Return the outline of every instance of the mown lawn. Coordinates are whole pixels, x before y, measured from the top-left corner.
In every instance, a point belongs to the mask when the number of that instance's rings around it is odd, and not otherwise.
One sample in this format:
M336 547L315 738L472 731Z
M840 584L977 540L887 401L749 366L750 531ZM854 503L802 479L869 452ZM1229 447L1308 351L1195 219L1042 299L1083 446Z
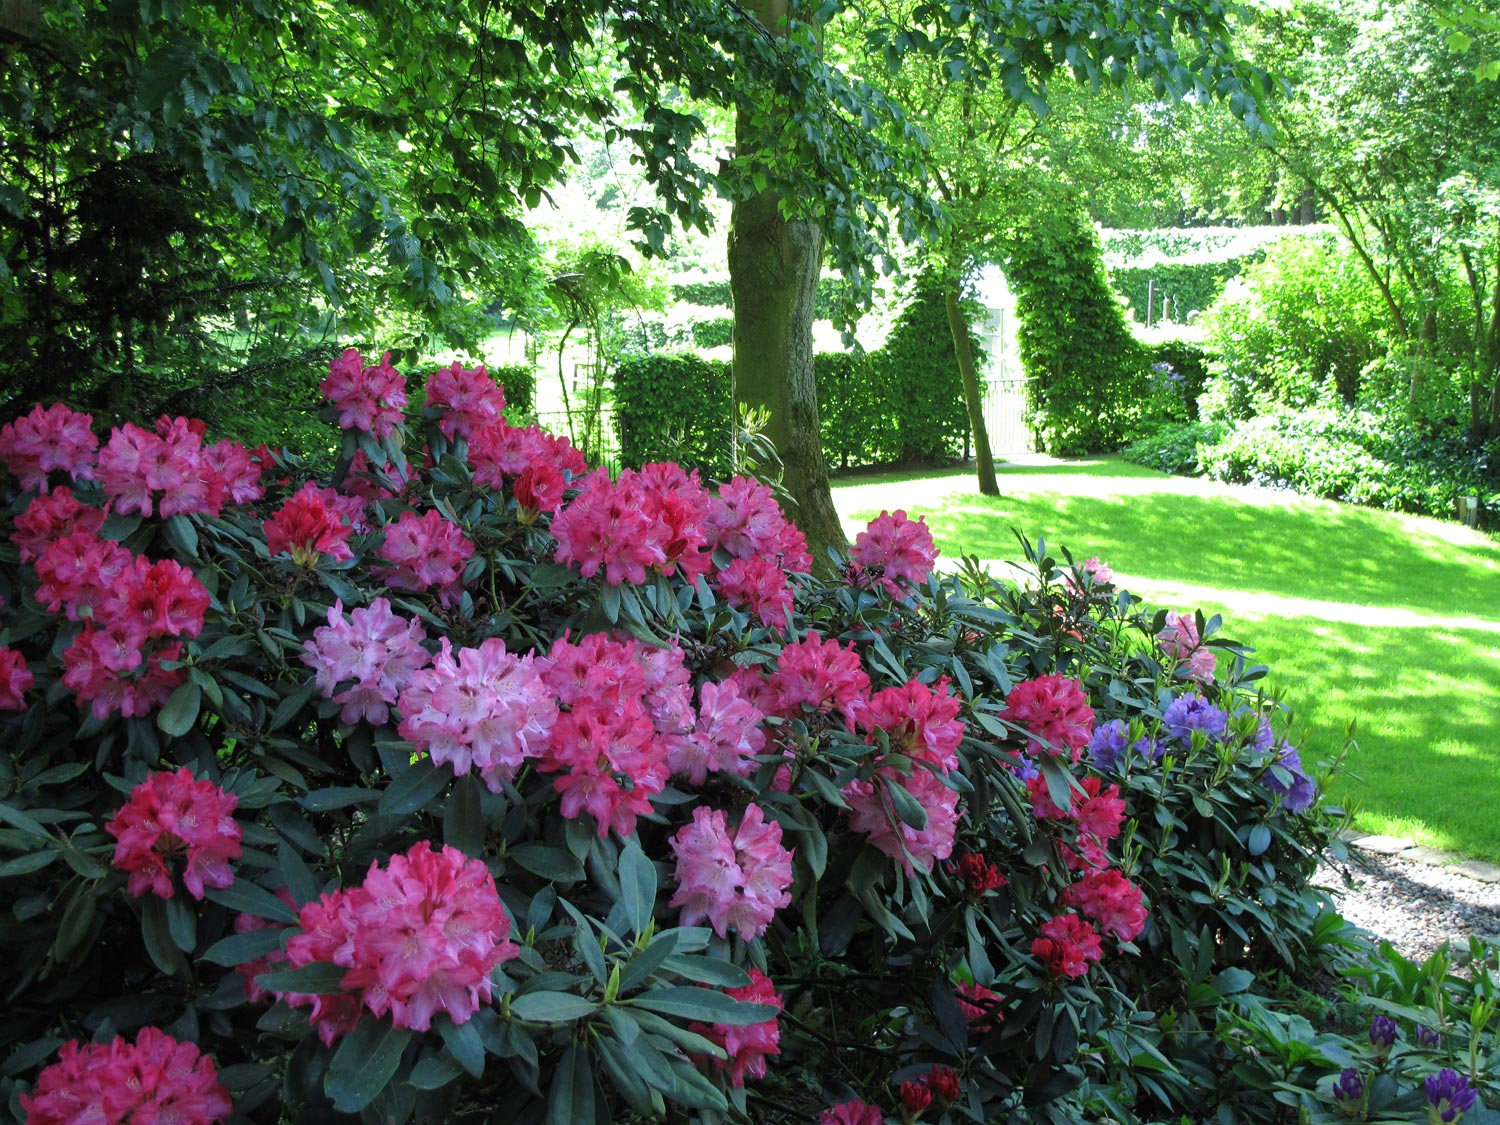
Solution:
M1456 525L1265 490L1242 489L1177 478L1103 457L1097 460L1001 467L1001 499L979 497L972 472L850 477L835 482L834 499L851 535L884 507L925 516L945 557L969 554L998 563L1021 557L1012 527L1081 558L1098 555L1123 577L1122 584L1154 605L1223 614L1225 635L1252 646L1271 669L1269 683L1291 707L1305 760L1332 758L1352 721L1358 746L1346 764L1354 775L1334 778L1333 795L1358 807L1357 826L1500 861L1500 816L1494 812L1500 787L1500 542Z

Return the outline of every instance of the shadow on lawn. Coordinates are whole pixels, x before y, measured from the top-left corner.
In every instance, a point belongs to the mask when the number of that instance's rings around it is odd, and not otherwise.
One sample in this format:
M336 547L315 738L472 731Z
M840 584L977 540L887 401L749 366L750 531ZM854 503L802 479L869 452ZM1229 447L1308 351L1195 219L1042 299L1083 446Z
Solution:
M1436 615L1494 614L1500 611L1500 547L1471 551L1472 560L1453 559L1457 549L1383 513L1347 506L1283 503L1261 505L1228 497L1159 492L1122 498L1041 493L995 499L973 495L944 497L935 508L922 509L946 553L962 552L990 559L1014 559L1019 553L1013 525L1030 538L1045 537L1051 548L1066 546L1077 559L1096 554L1121 573L1147 578L1371 606L1400 607Z

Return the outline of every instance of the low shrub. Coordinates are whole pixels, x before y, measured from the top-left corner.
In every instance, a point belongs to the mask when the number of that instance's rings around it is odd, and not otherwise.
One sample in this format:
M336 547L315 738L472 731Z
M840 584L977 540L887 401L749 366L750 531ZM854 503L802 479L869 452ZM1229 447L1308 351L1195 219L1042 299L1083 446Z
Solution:
M1215 445L1230 429L1222 423L1183 422L1160 425L1153 434L1136 440L1122 450L1121 455L1126 461L1176 475L1197 475L1202 472L1200 450L1207 445Z
M1355 410L1324 408L1274 411L1239 424L1217 442L1199 449L1201 471L1214 479L1289 488L1309 494L1386 509L1452 517L1458 496L1477 496L1492 511L1500 498L1494 467L1500 460L1500 447L1474 448L1460 429L1438 428Z
M0 458L13 475L0 554L0 871L10 907L1 928L0 1103L32 1120L383 1121L539 1123L677 1118L707 1121L1159 1121L1207 1110L1269 1123L1289 1104L1338 1109L1320 1071L1334 1047L1269 1057L1255 1020L1281 1020L1271 988L1320 981L1342 947L1342 926L1307 878L1337 823L1243 651L1198 614L1145 614L1097 559L1077 565L1026 544L1031 581L1004 585L974 567L940 578L924 524L885 512L857 537L836 581L812 579L805 544L764 483L738 477L711 492L675 464L590 474L566 440L506 424L494 381L458 368L430 377L424 411L407 417L403 377L350 351L330 366L325 414L344 430L337 468L312 479L297 459L204 440L190 419L115 427L101 445L88 417L54 406L0 430Z

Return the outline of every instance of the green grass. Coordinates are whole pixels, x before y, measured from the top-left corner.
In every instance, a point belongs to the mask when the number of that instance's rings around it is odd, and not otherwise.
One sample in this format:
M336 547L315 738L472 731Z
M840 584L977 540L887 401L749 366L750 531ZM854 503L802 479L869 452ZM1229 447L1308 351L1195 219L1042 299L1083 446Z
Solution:
M1254 647L1271 670L1268 682L1292 708L1305 760L1332 758L1352 720L1358 747L1346 764L1353 774L1333 779L1332 794L1359 807L1358 827L1500 861L1500 818L1492 812L1500 783L1500 543L1456 525L1280 493L1232 488L1162 474L1110 459L1002 468L999 499L979 497L971 473L845 478L835 483L834 499L852 535L884 507L925 516L945 557L970 554L996 562L1021 556L1012 527L1081 558L1098 555L1124 578L1124 585L1154 605L1223 614L1225 635Z

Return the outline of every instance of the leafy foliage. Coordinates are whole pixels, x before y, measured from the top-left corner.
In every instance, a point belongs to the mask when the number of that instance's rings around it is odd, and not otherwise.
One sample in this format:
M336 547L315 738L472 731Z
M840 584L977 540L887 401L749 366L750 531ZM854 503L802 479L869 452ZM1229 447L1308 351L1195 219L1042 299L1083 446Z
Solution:
M966 446L969 424L964 402L963 388L948 320L940 275L928 270L914 278L876 363L882 369L877 386L887 397L883 411L895 421L895 462L936 461L960 457ZM980 310L972 299L965 299L960 305L977 367L984 363L984 350L973 327Z
M697 468L712 480L728 477L731 465L732 404L730 364L689 353L657 353L624 359L617 367L615 377L615 405L622 460L626 465L635 466L670 457L689 468Z
M1185 422L1160 425L1151 435L1136 439L1121 450L1121 456L1127 461L1160 471L1180 475L1198 475L1202 470L1199 451L1206 445L1214 445L1226 434L1228 427L1222 423Z

